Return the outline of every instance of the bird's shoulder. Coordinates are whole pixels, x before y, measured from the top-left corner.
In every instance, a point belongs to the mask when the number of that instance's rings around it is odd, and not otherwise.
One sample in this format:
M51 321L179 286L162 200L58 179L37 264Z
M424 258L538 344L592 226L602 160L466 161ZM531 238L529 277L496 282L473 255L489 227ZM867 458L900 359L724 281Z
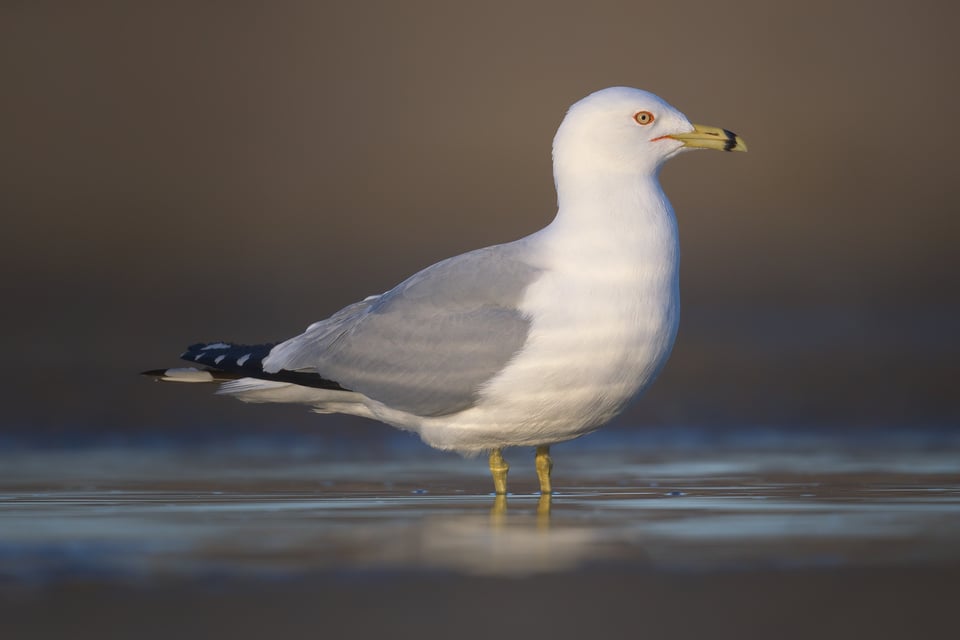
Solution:
M446 259L422 270L382 295L370 301L372 313L395 313L417 309L433 313L446 311L456 313L482 308L516 309L525 291L542 271L530 257L523 243L517 242L478 249Z

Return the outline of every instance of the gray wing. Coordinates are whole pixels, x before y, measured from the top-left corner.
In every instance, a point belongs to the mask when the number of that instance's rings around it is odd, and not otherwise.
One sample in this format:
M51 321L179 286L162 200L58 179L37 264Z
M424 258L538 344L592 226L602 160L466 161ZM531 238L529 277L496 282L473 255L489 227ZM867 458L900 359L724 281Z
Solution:
M387 293L347 307L330 318L310 326L305 333L276 346L264 363L264 370L310 370L395 409L423 416L447 415L472 406L483 383L495 376L524 345L531 322L517 308L525 290L537 277L539 270L520 258L520 245L516 243L485 248L442 261L416 274Z

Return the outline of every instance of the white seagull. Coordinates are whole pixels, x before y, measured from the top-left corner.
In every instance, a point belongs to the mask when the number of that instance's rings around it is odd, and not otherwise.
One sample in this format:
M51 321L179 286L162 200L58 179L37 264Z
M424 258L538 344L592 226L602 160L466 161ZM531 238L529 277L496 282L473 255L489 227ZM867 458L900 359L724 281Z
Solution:
M654 94L633 88L616 87L599 90L571 106L552 143L558 211L550 225L520 240L472 251L434 264L380 295L368 297L307 328L305 332L280 343L249 346L219 342L193 345L180 357L204 367L145 371L163 381L223 383L218 392L249 402L302 403L319 413L343 413L372 418L418 434L428 446L467 454L488 452L496 495L506 494L507 466L501 449L513 446L536 446L536 466L542 496L551 493L549 446L581 436L602 427L651 384L670 354L679 322L679 250L676 218L657 178L664 161L688 149L747 151L744 142L729 130L692 124L682 113Z

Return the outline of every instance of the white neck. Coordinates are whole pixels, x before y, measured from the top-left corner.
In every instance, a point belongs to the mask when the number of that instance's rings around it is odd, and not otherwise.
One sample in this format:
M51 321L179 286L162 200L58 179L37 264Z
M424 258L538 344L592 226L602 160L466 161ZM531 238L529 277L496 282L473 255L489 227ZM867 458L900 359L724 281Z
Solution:
M676 278L679 256L677 225L673 210L657 179L656 173L643 175L607 172L564 172L557 168L558 213L554 221L538 234L551 251L578 268L589 268L592 263L608 265L615 262L627 267L640 268L649 274L651 269L669 279Z

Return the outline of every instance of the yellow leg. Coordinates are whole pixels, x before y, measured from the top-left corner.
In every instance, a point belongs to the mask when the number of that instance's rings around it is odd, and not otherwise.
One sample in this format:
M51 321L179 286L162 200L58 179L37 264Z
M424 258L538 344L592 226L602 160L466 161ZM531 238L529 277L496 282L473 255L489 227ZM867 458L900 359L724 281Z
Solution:
M503 458L501 448L491 450L489 458L489 464L493 479L495 491L496 495L505 495L507 492L507 485L506 483L509 466Z
M539 446L536 450L536 469L539 481L541 495L552 494L551 478L550 478L553 465L549 452L549 446Z

